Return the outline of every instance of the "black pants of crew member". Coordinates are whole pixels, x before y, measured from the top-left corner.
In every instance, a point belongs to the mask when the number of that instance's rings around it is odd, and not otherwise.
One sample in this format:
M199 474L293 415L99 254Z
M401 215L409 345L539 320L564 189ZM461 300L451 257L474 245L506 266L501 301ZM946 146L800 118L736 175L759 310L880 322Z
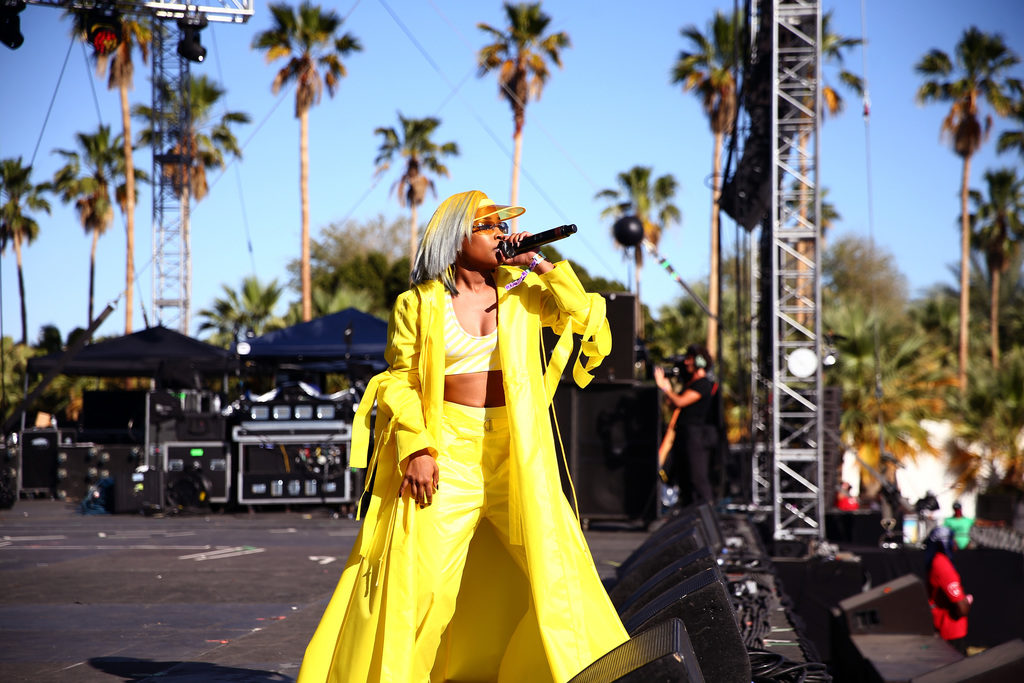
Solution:
M715 502L709 475L710 454L717 435L712 427L701 424L685 424L677 424L677 431L672 456L672 480L679 486L681 495L680 502L685 505Z

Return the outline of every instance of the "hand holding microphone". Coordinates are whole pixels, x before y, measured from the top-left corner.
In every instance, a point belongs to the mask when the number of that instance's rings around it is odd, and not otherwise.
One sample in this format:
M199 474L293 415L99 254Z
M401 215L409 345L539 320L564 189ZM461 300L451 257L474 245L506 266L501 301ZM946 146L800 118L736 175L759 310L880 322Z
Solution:
M565 238L577 232L577 226L573 224L567 224L525 237L517 244L507 240L498 243L497 249L506 260L526 252L532 251L539 247Z

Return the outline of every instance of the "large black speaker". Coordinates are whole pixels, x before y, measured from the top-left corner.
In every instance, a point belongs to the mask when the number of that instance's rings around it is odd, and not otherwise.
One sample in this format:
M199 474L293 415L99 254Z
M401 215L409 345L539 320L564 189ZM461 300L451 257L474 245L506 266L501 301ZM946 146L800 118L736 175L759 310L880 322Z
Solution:
M901 634L932 635L934 631L927 593L924 584L916 575L908 574L838 602L839 608L844 618L846 627L851 635L872 634Z
M606 301L606 314L612 337L612 349L610 354L595 371L595 381L602 382L631 381L635 378L636 368L636 315L635 308L636 297L633 293L614 292L602 294Z
M25 429L21 435L21 460L20 473L21 479L20 488L22 492L53 495L57 481L57 452L65 437L59 429Z
M697 661L683 622L679 619L673 618L660 623L650 629L643 631L597 660L571 679L569 683L696 683L705 681Z
M947 665L911 679L912 683L952 683L964 681L975 683L1016 683L1024 680L1024 640L1017 638L961 660Z
M738 628L736 612L732 605L720 569L715 566L704 570L692 577L674 585L649 603L624 623L628 633L635 634L671 618L680 618L684 623L703 676L708 680L717 683L750 683L751 669L747 651Z
M584 389L563 381L554 400L560 436L575 489L581 519L588 521L597 519L652 520L656 512L657 474L657 453L660 417L657 387L636 382L608 384L593 382ZM563 487L571 501L571 494L563 472Z
M699 550L708 550L708 544L699 524L695 523L678 528L675 534L659 537L661 542L645 547L639 548L622 563L617 571L618 581L612 589L618 599L624 599L632 595L649 579L679 559L687 556Z
M89 442L109 444L144 444L147 419L147 390L91 390L83 392L83 400L82 415L77 442Z
M703 504L686 507L676 512L666 519L665 523L648 537L620 566L617 573L620 580L628 573L633 571L633 566L642 560L647 562L660 555L663 559L647 576L667 565L672 561L700 547L708 547L715 555L725 547L716 514L709 504Z
M682 582L703 571L718 565L709 548L700 548L673 562L655 573L638 585L634 586L633 573L628 574L609 591L609 595L622 620L626 621L643 608L652 600L659 596L674 585Z

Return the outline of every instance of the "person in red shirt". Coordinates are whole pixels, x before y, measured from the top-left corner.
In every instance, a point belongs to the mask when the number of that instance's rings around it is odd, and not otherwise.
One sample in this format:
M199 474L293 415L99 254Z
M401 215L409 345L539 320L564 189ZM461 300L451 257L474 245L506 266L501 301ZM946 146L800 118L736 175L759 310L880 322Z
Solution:
M973 598L964 591L959 574L952 561L953 549L953 532L949 527L935 527L930 533L925 544L926 559L928 570L929 598L934 625L940 637L960 651L965 653L968 624L967 617Z

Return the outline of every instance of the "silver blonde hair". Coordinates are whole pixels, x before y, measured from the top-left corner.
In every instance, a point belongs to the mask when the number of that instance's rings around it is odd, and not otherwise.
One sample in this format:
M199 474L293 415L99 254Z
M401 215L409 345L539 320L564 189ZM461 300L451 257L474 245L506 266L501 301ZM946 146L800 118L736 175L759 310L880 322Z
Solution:
M452 296L459 295L454 280L454 263L461 250L464 239L472 235L472 227L479 201L486 196L483 192L474 190L453 195L442 202L431 218L419 243L410 279L412 286L433 280L440 280Z

